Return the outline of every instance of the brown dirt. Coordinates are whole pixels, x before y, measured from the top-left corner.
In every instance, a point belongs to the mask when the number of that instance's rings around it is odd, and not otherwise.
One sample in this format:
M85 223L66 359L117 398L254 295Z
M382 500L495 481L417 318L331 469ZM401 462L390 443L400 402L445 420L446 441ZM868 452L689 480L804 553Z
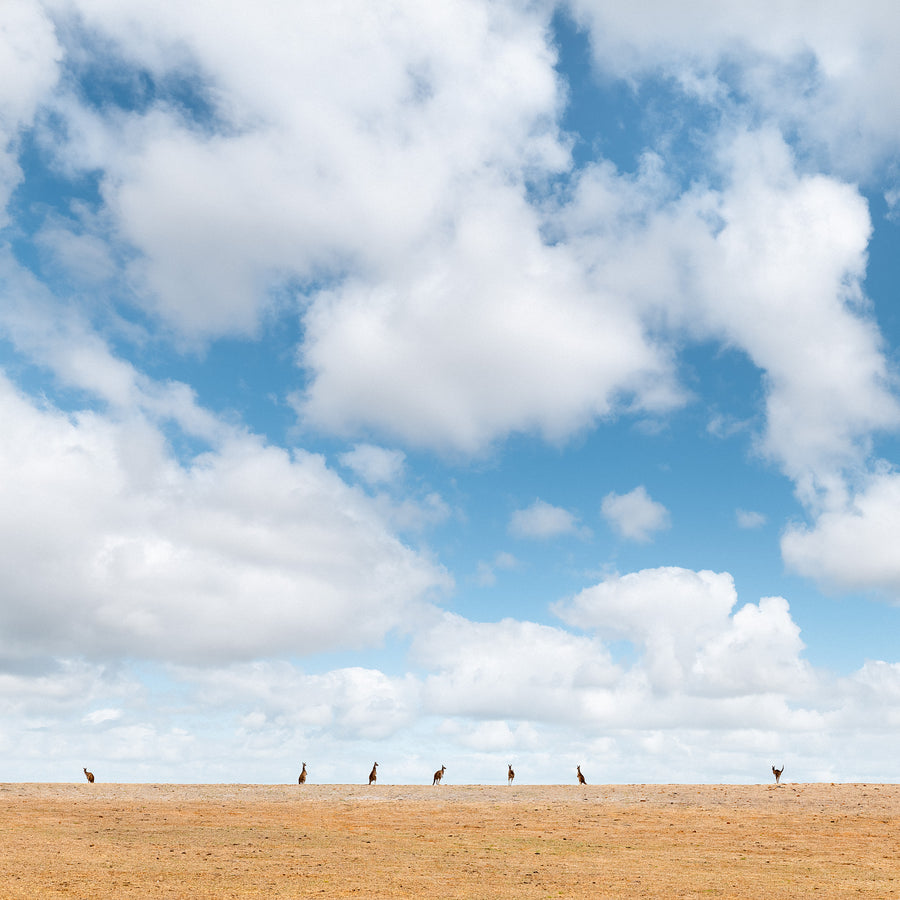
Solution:
M628 786L415 786L117 785L85 784L0 784L0 898L266 898L349 897L381 898L714 897L761 898L900 896L900 785L801 784L742 786L650 785Z

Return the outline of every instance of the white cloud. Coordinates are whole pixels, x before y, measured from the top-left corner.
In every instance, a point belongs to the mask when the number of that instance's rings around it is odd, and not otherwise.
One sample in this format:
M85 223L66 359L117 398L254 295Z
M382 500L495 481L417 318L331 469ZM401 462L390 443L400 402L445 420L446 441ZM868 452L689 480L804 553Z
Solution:
M539 741L538 731L528 723L516 723L513 727L507 721L491 720L476 723L462 722L451 722L442 729L442 733L454 739L459 745L477 753L486 755L501 752L508 752L524 746L534 747Z
M741 509L736 509L735 515L738 526L743 529L756 529L761 527L766 524L767 518L764 514L757 511L753 511Z
M628 304L595 289L564 247L550 248L541 237L542 218L528 201L526 184L554 176L569 166L568 140L556 126L564 96L547 39L548 9L464 2L427 5L395 0L391 16L372 18L365 3L310 18L303 9L257 3L253 15L218 9L214 29L205 15L161 2L150 17L141 4L80 1L81 27L64 31L72 60L99 34L120 54L116 64L146 66L159 80L192 72L194 88L215 103L217 123L186 123L184 109L158 102L142 113L89 109L74 95L60 93L53 110L67 124L65 142L56 135L46 143L65 172L102 172L103 238L119 245L130 260L124 290L187 340L256 332L260 319L299 285L316 284L304 306L305 339L300 359L310 378L296 405L306 423L344 433L368 426L411 443L477 454L512 431L535 432L559 442L603 416L626 410L660 412L682 403L667 348L655 345ZM91 235L57 229L44 237L65 264L76 240L91 252L75 262L96 276L105 262ZM346 21L366 22L365 40Z
M637 314L611 293L593 288L565 247L549 247L541 240L539 218L519 191L491 183L479 186L477 197L459 211L451 228L385 281L352 280L317 298L308 311L302 360L312 379L297 407L306 422L341 433L369 425L411 443L475 455L511 432L535 432L557 443L605 416L628 410L659 413L679 405L684 397L673 381L670 355L649 340ZM352 357L353 368L342 363Z
M109 244L98 235L77 231L60 223L43 227L35 239L35 243L61 272L63 276L68 282L93 287L112 280L116 273L116 265Z
M721 630L737 597L731 574L689 570L675 567L664 567L608 577L598 584L582 591L568 603L557 605L556 612L569 624L585 630L597 630L608 635L622 636L640 642L657 631L680 635L693 642L702 639L702 628L711 626L716 631Z
M786 131L799 132L800 142L854 178L870 176L873 169L888 160L900 141L900 116L887 101L900 85L900 69L892 38L900 24L900 14L895 7L871 0L849 6L837 0L817 4L815 17L804 6L765 2L749 6L734 2L706 2L692 7L690 14L661 0L637 8L590 0L577 0L571 5L577 18L589 28L595 64L603 71L630 80L654 75L670 78L690 94L705 102L727 103L737 93L754 114L775 121Z
M124 710L115 708L105 708L92 711L84 716L84 721L89 724L94 725L100 725L104 723L115 721L121 718Z
M477 454L512 432L532 432L559 443L604 417L625 412L659 414L686 402L674 372L674 350L686 332L741 347L765 375L767 423L762 446L797 482L806 503L835 486L836 469L857 462L872 431L899 422L877 330L861 306L869 221L859 192L826 176L799 176L775 127L743 134L731 124L711 137L713 176L723 189L682 189L667 178L659 157L647 153L637 176L623 176L607 163L588 166L555 217L529 200L525 184L569 168L568 143L557 127L564 96L547 39L547 8L394 2L392 16L372 18L365 4L309 18L304 9L257 3L252 15L220 9L213 29L203 13L161 2L150 17L141 3L75 2L84 27L63 32L73 60L95 29L120 52L119 65L147 66L159 79L191 71L195 88L213 103L218 119L199 128L163 102L130 115L87 109L72 95L60 94L56 111L68 124L68 140L51 142L63 169L101 171L105 235L131 246L130 285L142 302L188 339L256 331L261 315L286 299L278 285L316 284L304 306L305 339L299 356L309 378L295 403L306 424L349 435L366 428L413 444ZM674 70L685 86L712 83L724 56L752 74L761 71L747 49L785 64L812 48L828 81L848 86L859 69L861 39L883 49L881 33L863 11L859 28L836 29L779 11L769 19L716 7L703 16L675 16L662 5L653 26L608 4L575 4L577 13L591 28L597 60L622 76ZM57 232L44 235L70 263L73 239L90 251L80 261L96 274L107 264L94 235ZM348 19L366 23L366 37L346 26Z
M370 444L356 444L352 450L340 455L339 460L342 465L350 469L365 481L370 484L390 483L396 481L403 474L405 455L399 450L390 450Z
M28 0L9 0L0 6L0 42L4 51L0 54L0 228L8 224L6 208L12 192L22 178L16 152L21 130L30 126L37 109L58 78L58 65L62 53L55 36L52 22L41 6Z
M728 129L717 135L713 169L723 185L716 191L700 185L682 192L667 184L657 161L646 160L641 172L629 179L620 178L607 164L588 167L575 188L572 203L560 207L554 221L560 236L593 274L599 291L630 298L648 320L663 323L675 334L714 340L744 353L761 372L766 422L757 446L797 484L799 498L811 506L827 501L827 494L842 491L844 471L865 464L874 432L896 428L900 415L881 335L862 289L871 224L864 199L857 189L828 176L802 174L783 138L772 128Z
M706 697L728 697L732 705L749 696L775 693L793 697L806 694L812 682L811 671L801 656L804 646L784 598L763 598L758 605L746 604L736 612L732 612L738 598L730 574L662 567L609 578L555 608L565 622L610 638L622 636L644 649L640 669L652 690Z
M102 665L88 664L83 660L49 660L39 657L33 657L18 665L6 657L0 676L0 713L11 720L22 719L27 726L46 721L68 719L95 705L112 702L133 701L141 694L137 683L117 673L107 672Z
M575 535L581 533L577 518L566 509L549 504L537 498L529 507L516 510L512 513L509 525L509 532L514 536L522 538L547 539L565 535Z
M896 221L900 215L900 188L891 188L884 193L884 198L888 208L888 218L893 221Z
M763 426L756 446L793 480L812 520L786 530L781 547L788 566L831 587L898 592L899 477L890 470L865 476L874 435L900 423L888 357L863 289L872 222L857 183L895 156L900 136L894 11L866 1L848 11L829 0L816 14L779 4L709 3L688 15L673 6L575 2L602 71L645 88L647 75L717 108L702 170L686 190L660 154L645 153L635 175L600 160L538 202L542 186L570 170L569 139L558 130L566 87L555 70L547 4L394 1L378 16L364 0L318 10L270 1L230 7L130 0L10 0L0 8L0 207L20 180L18 136L38 122L35 141L55 175L98 178L98 210L55 209L34 238L47 276L65 284L57 298L5 254L0 259L0 331L27 360L50 369L62 387L86 391L106 411L65 412L27 398L0 377L0 601L0 747L19 775L40 781L81 766L70 748L107 762L110 776L166 779L160 759L201 780L277 777L287 752L302 748L320 777L346 781L358 759L388 748L395 777L431 771L448 749L493 773L492 752L521 756L520 778L558 779L560 760L604 762L593 769L634 779L763 776L791 750L812 779L894 767L879 728L900 722L898 665L873 661L846 679L811 671L786 600L775 596L740 605L728 574L659 568L607 579L556 607L568 630L525 621L476 622L436 612L429 598L451 585L446 571L396 536L450 516L440 495L395 496L406 463L402 452L364 443L340 458L377 496L348 485L315 454L280 450L221 422L182 383L156 383L120 356L89 322L130 301L150 313L104 322L104 334L144 321L156 340L198 344L224 334L249 336L299 294L305 386L294 399L305 426L477 455L518 431L560 443L612 416L663 416L690 399L677 379L677 351L687 343L713 341L743 353L759 371ZM69 86L96 49L127 76L146 67L161 93L145 110L93 106ZM413 672L351 666L310 674L291 663L257 660L379 643L396 630L411 634ZM643 541L668 523L668 511L641 489L605 500L603 513L625 536ZM585 534L572 512L540 501L512 516L511 532L532 537ZM187 464L175 459L163 435L172 423L210 448ZM203 98L207 111L163 98L173 79ZM120 657L149 659L150 677L121 661L112 672L86 661ZM483 584L514 560L499 554L478 568ZM720 436L753 426L724 416L709 425ZM759 526L758 513L737 513L742 527ZM162 674L157 659L189 664Z
M361 0L309 14L308 8L264 0L249 10L237 7L217 9L214 26L205 7L187 9L162 1L150 13L142 3L77 0L63 9L78 14L80 27L65 32L75 59L84 49L73 42L102 39L118 53L117 65L147 68L159 82L190 73L193 88L214 106L212 121L186 122L184 105L157 103L142 115L85 110L74 96L62 96L57 107L68 123L69 142L59 150L67 163L104 171L104 196L119 234L140 252L130 273L147 306L188 336L252 333L271 300L267 290L283 280L320 281L330 273L358 269L377 272L400 268L430 230L452 224L459 200L507 177L520 182L523 170L555 170L566 163L568 151L556 132L555 117L562 98L545 34L546 18L512 4L488 6L476 1L427 4L395 0L378 16Z
M782 537L781 547L785 562L791 569L828 587L843 590L875 590L884 593L894 601L900 600L900 562L896 550L900 534L900 475L892 471L885 471L872 476L859 492L848 498L847 502L822 511L814 520L811 526L790 525Z
M232 663L218 667L149 667L149 679L141 687L77 663L50 676L0 676L0 742L13 775L47 781L46 767L76 775L86 760L106 780L161 780L176 765L180 780L295 781L301 758L308 763L316 782L363 782L373 759L381 761L385 783L427 783L435 766L446 763L456 782L504 783L506 762L514 763L520 783L569 781L579 761L593 781L768 781L770 764L786 762L793 780L846 779L894 770L882 733L885 723L900 723L900 669L894 664L873 661L842 679L814 669L803 659L803 645L785 599L775 597L739 605L730 575L660 568L607 579L557 608L565 621L596 634L579 636L561 628L520 621L476 622L446 612L420 628L412 643L410 672L398 675L355 666L310 674L287 660ZM614 661L607 642L625 637L637 652ZM151 705L157 711L152 722L143 713Z
M287 662L254 662L233 665L222 669L194 669L181 667L176 670L180 680L194 688L198 702L214 710L230 707L247 710L253 718L246 723L254 731L297 731L308 735L327 735L333 738L359 740L381 740L410 726L420 711L421 684L413 675L390 677L377 670L358 667L338 669L320 674L308 674Z
M668 528L670 523L669 513L665 506L651 499L645 488L642 484L628 493L620 495L612 492L605 496L601 505L602 515L619 534L628 539L643 542L649 541L654 532Z
M435 672L425 677L423 698L433 715L577 724L583 729L673 728L686 720L710 727L733 728L745 716L748 727L781 727L788 717L787 701L812 700L817 676L802 657L804 646L784 598L764 598L757 604L747 603L734 611L738 599L730 574L664 568L611 577L553 608L566 624L594 634L584 638L558 628L507 619L497 623L475 623L449 613L413 640L413 658ZM632 660L613 661L608 643L625 639L637 650ZM807 713L797 712L798 721L809 721Z
M715 238L716 254L703 269L707 321L742 347L767 376L765 449L784 466L808 502L813 488L822 486L843 467L856 464L867 454L869 437L876 429L896 427L899 409L890 389L889 371L882 350L882 339L862 295L861 284L865 274L866 246L871 228L864 200L855 189L822 176L797 176L781 139L766 133L739 137L727 152L735 167L735 178L719 209L725 225Z
M645 670L651 683L669 690L682 683L693 669L698 649L727 630L730 611L737 599L732 577L726 573L698 572L670 567L642 571L621 576L612 576L597 585L582 591L569 601L555 605L555 611L567 624L611 638L622 637L646 649Z
M789 695L807 687L812 679L811 668L800 656L805 646L800 638L800 629L792 619L787 601L779 597L762 598L758 605L746 604L731 617L729 628L708 641L699 652L692 668L692 676L700 682L705 690L720 696L739 696L749 694L784 693Z
M224 440L231 431L212 414L197 403L194 392L188 385L175 381L157 382L142 374L129 362L111 352L106 340L91 326L88 316L76 308L62 307L47 288L15 261L8 250L0 250L0 291L4 299L0 306L0 330L24 357L50 370L63 387L77 389L110 406L116 414L127 418L136 414L155 420L172 420L187 434L212 443Z
M616 680L617 670L608 653L599 642L544 625L507 619L497 623L478 623L447 612L436 624L416 636L411 651L414 659L436 673L424 678L424 701L431 712L447 716L458 716L569 721L578 716L584 705L584 694L610 685Z
M432 591L448 587L448 574L397 540L369 499L340 480L318 456L298 451L292 455L240 434L183 467L170 457L161 433L139 416L119 423L87 411L69 417L52 409L38 409L1 379L0 398L4 428L0 437L0 463L6 475L0 486L0 538L7 550L0 565L6 601L1 608L5 655L79 652L91 657L122 654L158 658L224 660L270 653L305 653L331 646L358 646L379 642L389 630L407 628Z
M422 496L408 496L397 498L380 493L372 500L386 522L398 531L404 533L413 533L420 532L446 521L453 514L453 510L437 492L430 492Z

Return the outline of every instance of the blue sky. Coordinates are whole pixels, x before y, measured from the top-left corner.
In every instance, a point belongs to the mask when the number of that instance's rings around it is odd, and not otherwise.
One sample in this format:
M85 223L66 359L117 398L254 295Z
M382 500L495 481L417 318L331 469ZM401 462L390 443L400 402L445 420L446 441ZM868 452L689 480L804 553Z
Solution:
M417 2L191 4L95 0L15 0L0 7L0 741L7 780L68 781L86 764L104 781L292 781L305 760L313 782L363 781L375 758L384 782L423 782L443 762L448 782L503 782L509 762L525 783L573 781L577 763L594 782L765 781L774 762L794 781L898 781L890 739L900 720L900 659L897 652L900 514L897 266L900 16L875 3L822 5L815 18L777 4L672 4Z

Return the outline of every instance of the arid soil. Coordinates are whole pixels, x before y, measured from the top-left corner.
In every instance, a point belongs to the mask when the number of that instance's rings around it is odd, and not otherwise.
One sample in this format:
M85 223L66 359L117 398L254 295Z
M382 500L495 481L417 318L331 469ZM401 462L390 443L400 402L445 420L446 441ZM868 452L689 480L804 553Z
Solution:
M726 785L542 786L171 785L97 784L0 784L0 898L364 898L731 897L740 898L893 897L900 893L900 786L845 784Z

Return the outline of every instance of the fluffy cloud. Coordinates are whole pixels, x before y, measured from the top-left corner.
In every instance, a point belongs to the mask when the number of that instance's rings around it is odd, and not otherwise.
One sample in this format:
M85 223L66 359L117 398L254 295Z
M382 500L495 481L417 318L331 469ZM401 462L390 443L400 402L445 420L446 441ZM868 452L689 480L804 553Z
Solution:
M576 517L566 509L549 504L537 498L529 507L513 511L509 525L509 533L517 537L543 539L576 534L580 531Z
M339 458L341 464L352 470L365 481L370 484L389 483L395 480L402 474L405 456L401 451L387 449L368 444L356 444L352 450L342 454Z
M79 652L93 657L122 654L173 659L233 659L267 653L303 653L331 646L359 646L378 642L390 629L405 628L431 592L448 586L447 573L396 540L370 500L341 481L318 456L298 451L292 455L240 434L184 467L171 457L159 430L139 416L119 423L88 411L73 415L35 407L2 378L0 396L4 427L0 442L0 461L6 476L0 486L0 537L4 543L2 623L6 635L2 655Z
M607 73L631 79L658 76L671 79L700 102L733 103L736 95L758 115L777 121L784 130L799 132L801 143L853 178L870 176L874 167L884 164L900 143L900 116L886 99L900 87L900 69L892 38L900 24L900 12L875 0L849 6L837 0L825 0L812 18L803 6L764 2L749 7L738 2L707 2L691 7L692 15L661 0L634 9L601 0L575 0L570 7L589 32L595 65Z
M896 603L900 598L900 561L895 550L900 536L900 475L889 471L872 476L862 490L849 498L846 503L823 511L810 526L790 525L782 537L781 548L786 564L796 571L819 582L827 587L843 590L875 590L883 593Z
M511 431L534 432L559 442L601 417L626 410L661 412L679 405L684 398L673 381L670 355L649 339L639 318L613 295L592 290L566 248L547 246L541 239L539 218L519 191L484 185L472 205L461 212L450 235L385 282L351 281L315 300L306 315L307 334L301 358L312 379L298 406L305 420L339 433L368 425L415 444L476 454ZM341 363L352 357L353 368Z
M669 527L670 519L668 511L662 504L652 500L642 484L630 492L622 495L611 493L604 497L601 506L602 515L619 534L629 539L643 542L650 540L652 533Z
M11 193L23 176L17 161L17 145L21 130L30 126L39 105L53 87L58 77L58 64L62 55L51 20L39 5L28 0L9 0L0 9L0 39L3 49L0 59L0 227L7 225L6 207Z
M651 90L654 83L716 112L704 136L703 167L686 187L676 159L646 152L632 174L601 159L575 171L560 123L566 95L549 38L550 4L392 1L378 14L363 0L317 10L270 0L249 5L103 0L11 1L0 12L0 202L4 212L20 178L20 135L28 131L43 165L71 188L32 236L49 290L1 250L0 331L25 361L49 368L61 388L98 404L67 413L0 380L0 585L0 745L24 777L47 778L37 759L81 768L58 743L107 760L120 777L167 776L146 761L188 759L179 777L245 779L262 758L269 778L295 748L318 753L321 776L345 781L355 755L389 747L398 773L430 772L448 747L464 753L518 752L535 777L558 778L558 760L591 753L623 776L699 777L705 770L744 778L762 758L794 749L811 777L835 777L835 757L860 748L879 758L877 728L900 720L897 666L877 661L840 680L810 670L787 601L775 596L740 605L730 575L670 568L610 577L555 607L568 629L524 621L479 622L437 613L428 600L451 584L446 571L395 533L449 515L441 496L398 497L403 453L363 443L339 457L378 497L346 484L317 454L276 448L211 416L186 384L155 382L110 349L110 333L133 347L149 338L182 349L226 335L254 336L271 315L301 320L295 405L305 427L477 456L517 431L560 444L609 417L663 417L691 399L678 378L678 353L686 344L711 341L739 351L759 370L764 421L756 446L795 482L812 523L787 529L781 549L792 569L842 588L900 589L892 551L900 492L893 471L865 477L873 435L900 424L890 365L863 289L871 221L854 179L871 175L900 141L899 66L883 4L825 5L816 17L782 6L710 3L690 17L663 2L653 8L577 0L568 6L589 29L598 70ZM404 629L412 633L411 673L353 665L309 673L283 658L376 644ZM667 511L641 490L606 498L604 513L625 536L644 540L667 521ZM534 536L580 533L572 513L540 502L513 516L513 533ZM208 449L188 461L176 459L164 436L173 425ZM144 682L94 662L123 657L152 661ZM479 570L483 583L514 561L500 555ZM44 214L36 203L18 229Z
M280 309L296 288L309 288L301 361L310 379L296 401L305 422L344 433L370 426L404 441L476 453L511 431L534 431L558 442L610 412L667 410L684 400L673 379L671 353L650 340L640 319L617 299L597 293L565 249L546 246L527 188L569 167L568 142L556 125L564 100L547 37L547 10L461 4L420 5L396 0L392 16L372 18L363 3L354 15L345 8L310 19L302 9L256 6L251 28L244 16L218 10L212 31L207 16L162 2L148 18L142 6L85 1L58 5L61 20L76 11L79 26L63 29L75 81L84 49L102 40L126 83L137 72L150 73L157 99L140 111L91 106L76 94L59 93L53 111L67 128L44 141L57 166L69 172L100 172L103 214L96 227L129 258L123 288L187 341L231 333L253 334L265 312ZM42 239L65 262L75 245L91 248L91 273L104 271L94 235L55 222ZM187 86L195 103L174 102L164 91L173 80ZM367 22L366 39L344 27L348 19Z
M233 665L223 669L193 669L181 667L176 670L180 680L193 687L197 701L214 710L230 707L240 710L247 724L257 731L296 732L307 735L328 735L331 739L382 740L411 725L420 710L421 685L413 675L390 677L377 670L355 667L334 670L319 674L309 674L286 662L255 662Z
M334 273L394 271L434 228L443 229L455 219L457 202L486 186L522 178L523 169L556 170L567 161L566 147L556 133L555 118L562 97L544 33L546 19L509 3L488 7L478 2L420 4L395 0L378 16L363 1L317 11L268 0L252 9L216 9L214 25L206 4L187 10L172 2L159 2L150 16L140 3L75 0L57 4L61 21L78 25L64 29L75 77L85 49L101 43L126 84L139 72L153 79L155 102L140 112L85 107L78 96L61 95L56 109L66 122L68 141L60 148L61 164L103 171L103 194L117 234L139 251L129 274L145 305L183 333L195 336L253 332L263 311L274 302L269 290L284 282L321 282ZM165 93L174 80L188 89L172 98Z
M613 684L618 671L604 647L592 639L573 635L553 627L507 619L497 623L478 623L448 613L433 627L417 636L412 647L413 658L438 673L425 678L425 697L429 710L447 716L457 716L571 721L584 711L584 693Z
M897 665L873 662L841 679L813 669L804 659L799 630L782 597L740 605L728 574L659 568L607 579L556 608L565 621L595 634L582 636L560 628L522 621L476 622L447 612L422 623L412 643L409 672L395 676L374 668L352 667L309 672L289 660L231 663L220 667L166 666L143 685L79 662L40 676L0 675L0 746L12 751L13 772L44 778L48 758L78 774L81 762L60 749L59 734L71 735L106 778L161 778L180 753L189 753L178 774L187 780L295 780L301 758L308 762L318 782L363 781L373 758L383 763L386 781L419 783L444 761L459 782L503 781L506 762L512 760L523 783L566 781L580 761L594 780L767 780L769 765L787 760L793 779L854 778L888 764L871 725L875 709L880 723L900 721L900 677ZM621 653L620 639L633 643L635 653ZM215 749L200 736L216 733ZM152 704L158 710L151 722L144 712ZM53 745L46 728L53 721Z
M512 432L533 432L557 443L611 414L668 412L686 401L673 364L684 333L742 348L767 378L765 450L797 481L806 503L836 483L835 469L856 462L873 430L898 424L877 330L866 313L860 289L870 222L858 192L826 176L800 176L776 129L711 135L711 177L722 189L684 188L669 180L659 159L648 154L639 173L626 177L604 162L586 168L557 211L536 203L528 187L571 169L568 142L557 126L565 97L547 38L548 8L393 2L391 16L373 17L364 3L309 18L304 9L257 3L252 17L218 9L214 28L205 9L158 3L150 17L142 4L76 0L53 4L60 35L43 54L25 116L51 92L60 53L77 83L86 49L103 40L124 83L141 71L154 81L153 101L125 111L59 89L52 103L66 129L45 142L63 172L100 172L101 234L67 232L58 218L41 239L71 263L75 245L92 273L109 276L99 236L127 250L127 293L187 339L254 333L263 317L303 290L304 341L298 356L308 380L294 401L305 423L343 434L371 429L405 442L473 454ZM864 37L882 47L874 27L813 30L791 13L762 18L719 6L698 20L658 9L661 31L604 3L573 6L590 30L598 60L622 77L660 67L679 70L685 91L714 75L725 55L751 71L754 51L787 61L809 48L841 85ZM188 102L165 93L175 82L187 90Z
M812 506L843 487L843 471L865 463L874 432L896 428L900 415L882 339L862 289L871 224L864 200L856 189L831 177L801 174L783 138L771 129L725 131L717 137L714 159L721 186L717 191L699 185L685 192L667 179L658 159L650 156L636 176L624 180L607 164L588 167L575 186L571 202L560 207L554 221L560 235L591 271L600 291L631 298L647 318L697 338L712 339L742 351L764 376L766 422L758 447L797 483L800 498Z
M792 621L786 601L781 598L764 598L758 605L748 604L732 614L737 597L731 576L726 573L698 572L676 568L660 568L607 578L599 584L584 590L567 602L558 604L555 609L565 622L609 638L624 637L643 650L643 660L637 671L654 691L712 697L721 694L732 698L780 692L788 696L803 694L809 686L809 667L800 659L803 647L796 624Z
M531 721L537 726L551 722L578 727L586 731L672 728L687 720L708 728L785 727L808 727L821 722L821 714L812 710L791 712L789 704L815 701L817 677L803 657L804 644L784 598L763 598L758 604L746 603L735 610L737 596L730 574L663 568L611 577L554 607L564 622L594 636L583 636L555 627L507 619L496 623L473 622L449 613L416 636L411 649L414 661L433 672L424 677L423 700L431 714L494 721ZM624 640L634 646L635 653L616 661L609 650L613 642Z
M861 291L870 226L865 202L854 188L821 176L797 176L782 140L770 134L739 137L727 152L735 165L735 178L720 207L724 227L715 237L716 259L704 269L706 313L709 323L743 348L767 376L765 449L782 463L808 501L813 487L828 487L828 480L843 467L855 465L866 456L872 431L895 427L900 420L880 335Z
M706 642L697 655L690 674L707 690L722 696L775 693L795 694L807 688L812 680L810 667L800 657L805 646L800 638L800 629L791 618L787 601L779 597L762 598L758 605L747 604L733 614L728 628Z
M570 601L557 606L557 613L568 623L583 629L626 637L637 642L644 642L648 635L660 631L680 636L692 644L703 639L704 629L721 630L737 597L732 577L727 573L699 572L673 567L665 567L609 577L595 586L585 589Z

